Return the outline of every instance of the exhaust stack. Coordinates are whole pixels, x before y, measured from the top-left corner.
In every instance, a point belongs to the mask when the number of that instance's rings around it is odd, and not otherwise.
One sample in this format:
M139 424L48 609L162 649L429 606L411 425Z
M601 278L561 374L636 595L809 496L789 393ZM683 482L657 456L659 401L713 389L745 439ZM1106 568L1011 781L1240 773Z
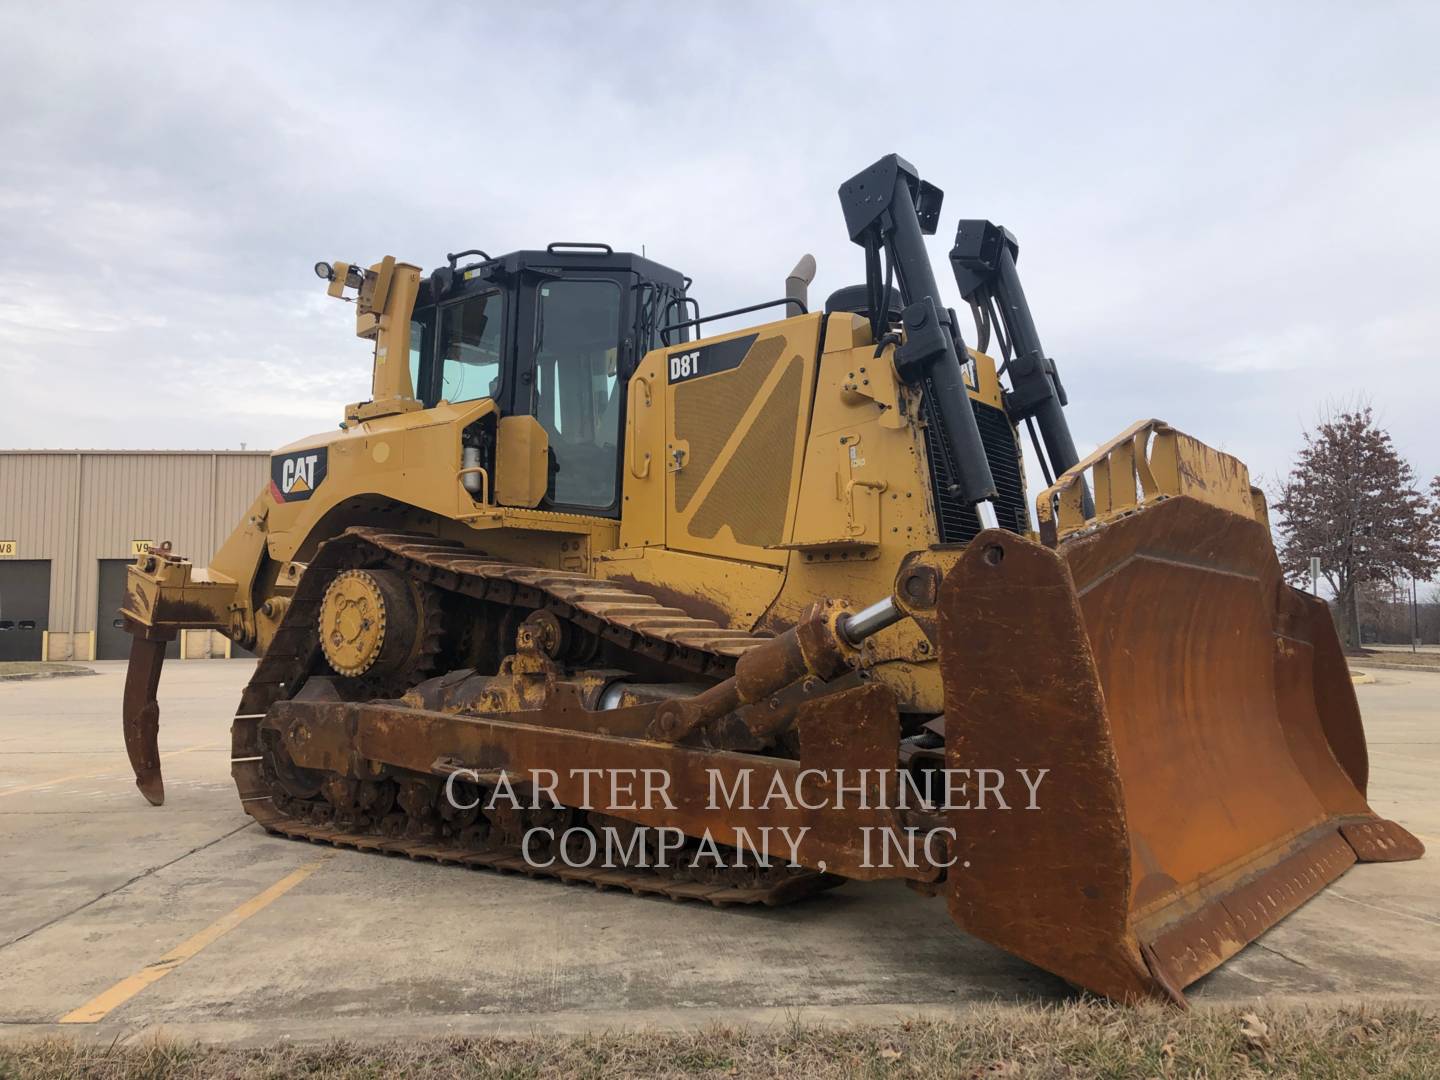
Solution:
M808 311L808 287L813 282L816 271L816 262L814 256L808 253L802 256L786 278L785 287L785 295L788 300L796 301L799 306L788 314L799 314Z

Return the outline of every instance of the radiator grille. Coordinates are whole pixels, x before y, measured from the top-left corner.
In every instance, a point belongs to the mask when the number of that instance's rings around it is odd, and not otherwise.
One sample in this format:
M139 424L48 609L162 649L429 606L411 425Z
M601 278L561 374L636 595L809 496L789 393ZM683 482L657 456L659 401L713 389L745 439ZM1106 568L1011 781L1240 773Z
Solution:
M1020 534L1028 531L1029 523L1021 462L1014 429L1004 411L971 398L981 438L997 489L995 509L1000 526ZM938 412L931 406L934 390L930 380L925 379L921 409L940 543L966 543L979 532L979 522L974 510L947 492L955 473Z
M689 451L686 467L673 475L674 510L681 513L686 511L695 493L717 462L721 451L788 344L783 336L775 336L756 342L735 370L676 384L671 389L674 402L674 429L676 437L687 442Z
M726 524L737 542L762 547L782 542L790 488L802 384L803 362L799 356L794 356L734 455L718 467L723 470L690 521L691 536L714 538Z

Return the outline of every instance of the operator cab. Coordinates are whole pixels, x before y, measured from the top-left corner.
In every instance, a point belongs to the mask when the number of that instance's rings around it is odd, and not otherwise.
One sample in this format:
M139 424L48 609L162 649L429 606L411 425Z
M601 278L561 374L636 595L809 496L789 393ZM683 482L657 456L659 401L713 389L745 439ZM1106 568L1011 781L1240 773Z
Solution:
M609 245L556 243L541 251L520 251L495 259L476 249L448 256L448 264L422 280L411 325L410 372L416 395L426 407L493 397L502 416L533 415L549 435L551 476L541 508L593 516L619 517L620 455L626 383L644 354L662 345L661 328L684 319L688 279L676 271L637 255L614 251ZM670 345L689 339L682 328L668 334ZM482 461L494 452L480 432Z

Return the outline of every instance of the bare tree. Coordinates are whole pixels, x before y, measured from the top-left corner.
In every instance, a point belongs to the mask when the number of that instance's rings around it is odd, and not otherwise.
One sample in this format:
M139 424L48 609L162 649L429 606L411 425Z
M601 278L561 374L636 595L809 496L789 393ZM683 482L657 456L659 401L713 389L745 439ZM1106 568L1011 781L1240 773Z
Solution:
M1390 435L1375 424L1370 406L1329 413L1313 431L1304 432L1304 445L1274 504L1284 519L1284 533L1279 555L1286 577L1297 584L1307 578L1311 555L1320 557L1321 572L1336 595L1341 633L1349 649L1360 648L1359 596L1363 586L1393 585L1402 578L1428 579L1440 565L1440 516L1434 503L1440 496L1440 480L1432 482L1429 500L1418 488L1413 468L1396 453Z

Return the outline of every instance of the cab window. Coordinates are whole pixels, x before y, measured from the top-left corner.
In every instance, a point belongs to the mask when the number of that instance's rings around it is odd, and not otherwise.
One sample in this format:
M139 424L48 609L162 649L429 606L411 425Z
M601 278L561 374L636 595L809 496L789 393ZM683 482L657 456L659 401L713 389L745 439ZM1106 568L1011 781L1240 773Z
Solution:
M496 396L499 389L501 365L502 298L500 292L490 292L451 304L440 310L439 355L442 361L440 399L455 403Z
M416 397L421 400L428 409L436 403L428 393L427 383L430 371L430 355L432 344L433 310L423 317L412 319L410 329L409 358L409 367L412 388Z
M614 505L617 493L620 396L617 369L622 290L615 281L604 279L572 279L547 282L538 288L535 340L535 369L533 414L549 435L553 465L548 498L553 504L597 509Z

